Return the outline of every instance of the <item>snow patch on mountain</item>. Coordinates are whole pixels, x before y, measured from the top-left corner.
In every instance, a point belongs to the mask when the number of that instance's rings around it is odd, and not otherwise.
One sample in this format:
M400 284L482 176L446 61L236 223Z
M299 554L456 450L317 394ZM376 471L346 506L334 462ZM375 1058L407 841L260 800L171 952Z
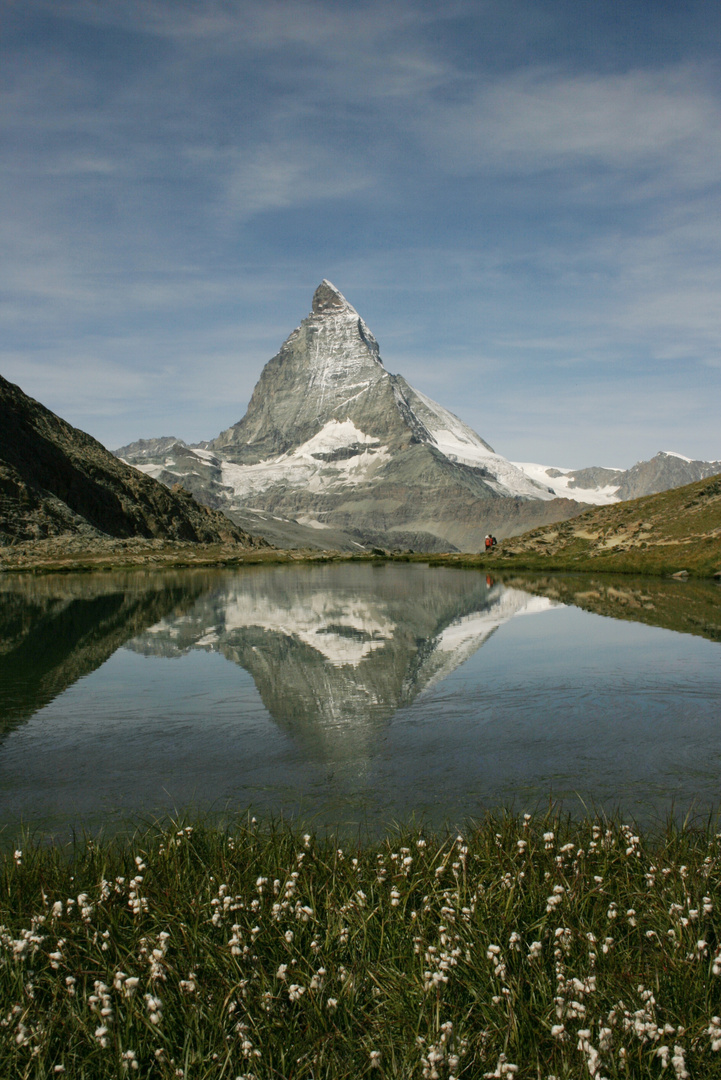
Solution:
M550 500L556 496L548 490L549 485L539 483L505 458L498 454L468 426L452 413L419 391L411 387L412 394L425 407L418 417L424 425L437 448L451 461L484 470L488 474L486 481L498 494L509 496L528 496L542 500ZM413 408L414 403L412 399L409 406Z
M221 461L222 482L232 488L237 497L244 498L252 494L264 492L276 484L284 484L316 493L368 482L391 457L387 447L383 447L378 440L361 431L353 422L331 420L315 435L293 451L250 465Z
M509 461L497 453L467 425L451 412L406 383L408 393L408 407L417 423L426 435L430 444L435 446L449 461L480 470L487 485L499 495L529 497L543 501L554 497L545 486L527 477Z
M674 457L679 459L685 462L690 463L694 460L677 452L671 451L661 451L660 453L667 457Z
M550 489L554 493L548 497L572 498L577 501L598 505L605 505L618 502L618 485L606 485L596 488L585 488L577 486L571 486L574 480L574 475L576 470L525 462L513 462L514 466L528 477Z

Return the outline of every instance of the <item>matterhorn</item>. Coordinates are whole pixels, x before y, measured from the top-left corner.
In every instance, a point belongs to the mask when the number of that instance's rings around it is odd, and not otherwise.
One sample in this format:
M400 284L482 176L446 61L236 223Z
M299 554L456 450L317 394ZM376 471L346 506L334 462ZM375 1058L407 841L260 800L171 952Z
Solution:
M142 440L115 452L167 485L182 482L199 500L222 510L240 524L282 545L356 548L373 546L421 551L478 550L489 531L500 538L578 513L581 508L573 499L563 499L500 455L460 419L385 368L376 339L359 314L334 285L325 279L314 292L312 309L263 369L244 418L207 443L192 447L176 439Z

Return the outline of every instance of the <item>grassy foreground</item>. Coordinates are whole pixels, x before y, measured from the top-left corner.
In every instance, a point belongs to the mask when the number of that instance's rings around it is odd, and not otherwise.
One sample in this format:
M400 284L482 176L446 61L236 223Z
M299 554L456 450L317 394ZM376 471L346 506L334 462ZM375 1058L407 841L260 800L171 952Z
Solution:
M438 1080L456 1077L583 1078L721 1076L721 915L718 894L721 842L712 832L672 831L648 843L626 825L495 817L463 835L440 838L413 831L360 846L248 823L226 831L201 824L139 834L132 840L80 844L72 851L34 845L6 856L2 867L0 927L0 1075L10 1077L102 1077L271 1078L415 1077Z

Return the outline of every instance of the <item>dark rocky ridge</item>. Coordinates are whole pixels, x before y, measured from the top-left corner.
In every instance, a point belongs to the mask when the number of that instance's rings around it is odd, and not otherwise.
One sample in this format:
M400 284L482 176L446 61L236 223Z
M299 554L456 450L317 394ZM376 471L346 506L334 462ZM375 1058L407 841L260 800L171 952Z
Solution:
M208 543L232 542L249 546L265 543L250 536L220 513L198 504L180 485L172 491L119 460L96 440L63 420L0 376L0 546L67 534L121 538L136 537Z

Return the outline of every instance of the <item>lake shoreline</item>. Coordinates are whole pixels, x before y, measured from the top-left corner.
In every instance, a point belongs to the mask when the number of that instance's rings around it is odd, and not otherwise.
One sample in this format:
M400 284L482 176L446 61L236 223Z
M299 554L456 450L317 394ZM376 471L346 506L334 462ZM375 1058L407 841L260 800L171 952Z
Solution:
M406 562L484 570L495 575L517 571L586 574L593 573L635 575L658 577L686 577L704 580L721 580L721 568L715 569L721 559L705 551L700 558L693 545L659 546L648 551L619 554L567 557L551 554L515 554L504 551L503 544L488 553L437 553L376 551L352 553L330 550L300 549L248 548L235 545L210 545L152 540L96 540L84 546L75 538L65 546L56 539L0 548L0 573L21 572L36 574L61 573L84 573L130 569L236 568L241 566L338 562L359 563Z

